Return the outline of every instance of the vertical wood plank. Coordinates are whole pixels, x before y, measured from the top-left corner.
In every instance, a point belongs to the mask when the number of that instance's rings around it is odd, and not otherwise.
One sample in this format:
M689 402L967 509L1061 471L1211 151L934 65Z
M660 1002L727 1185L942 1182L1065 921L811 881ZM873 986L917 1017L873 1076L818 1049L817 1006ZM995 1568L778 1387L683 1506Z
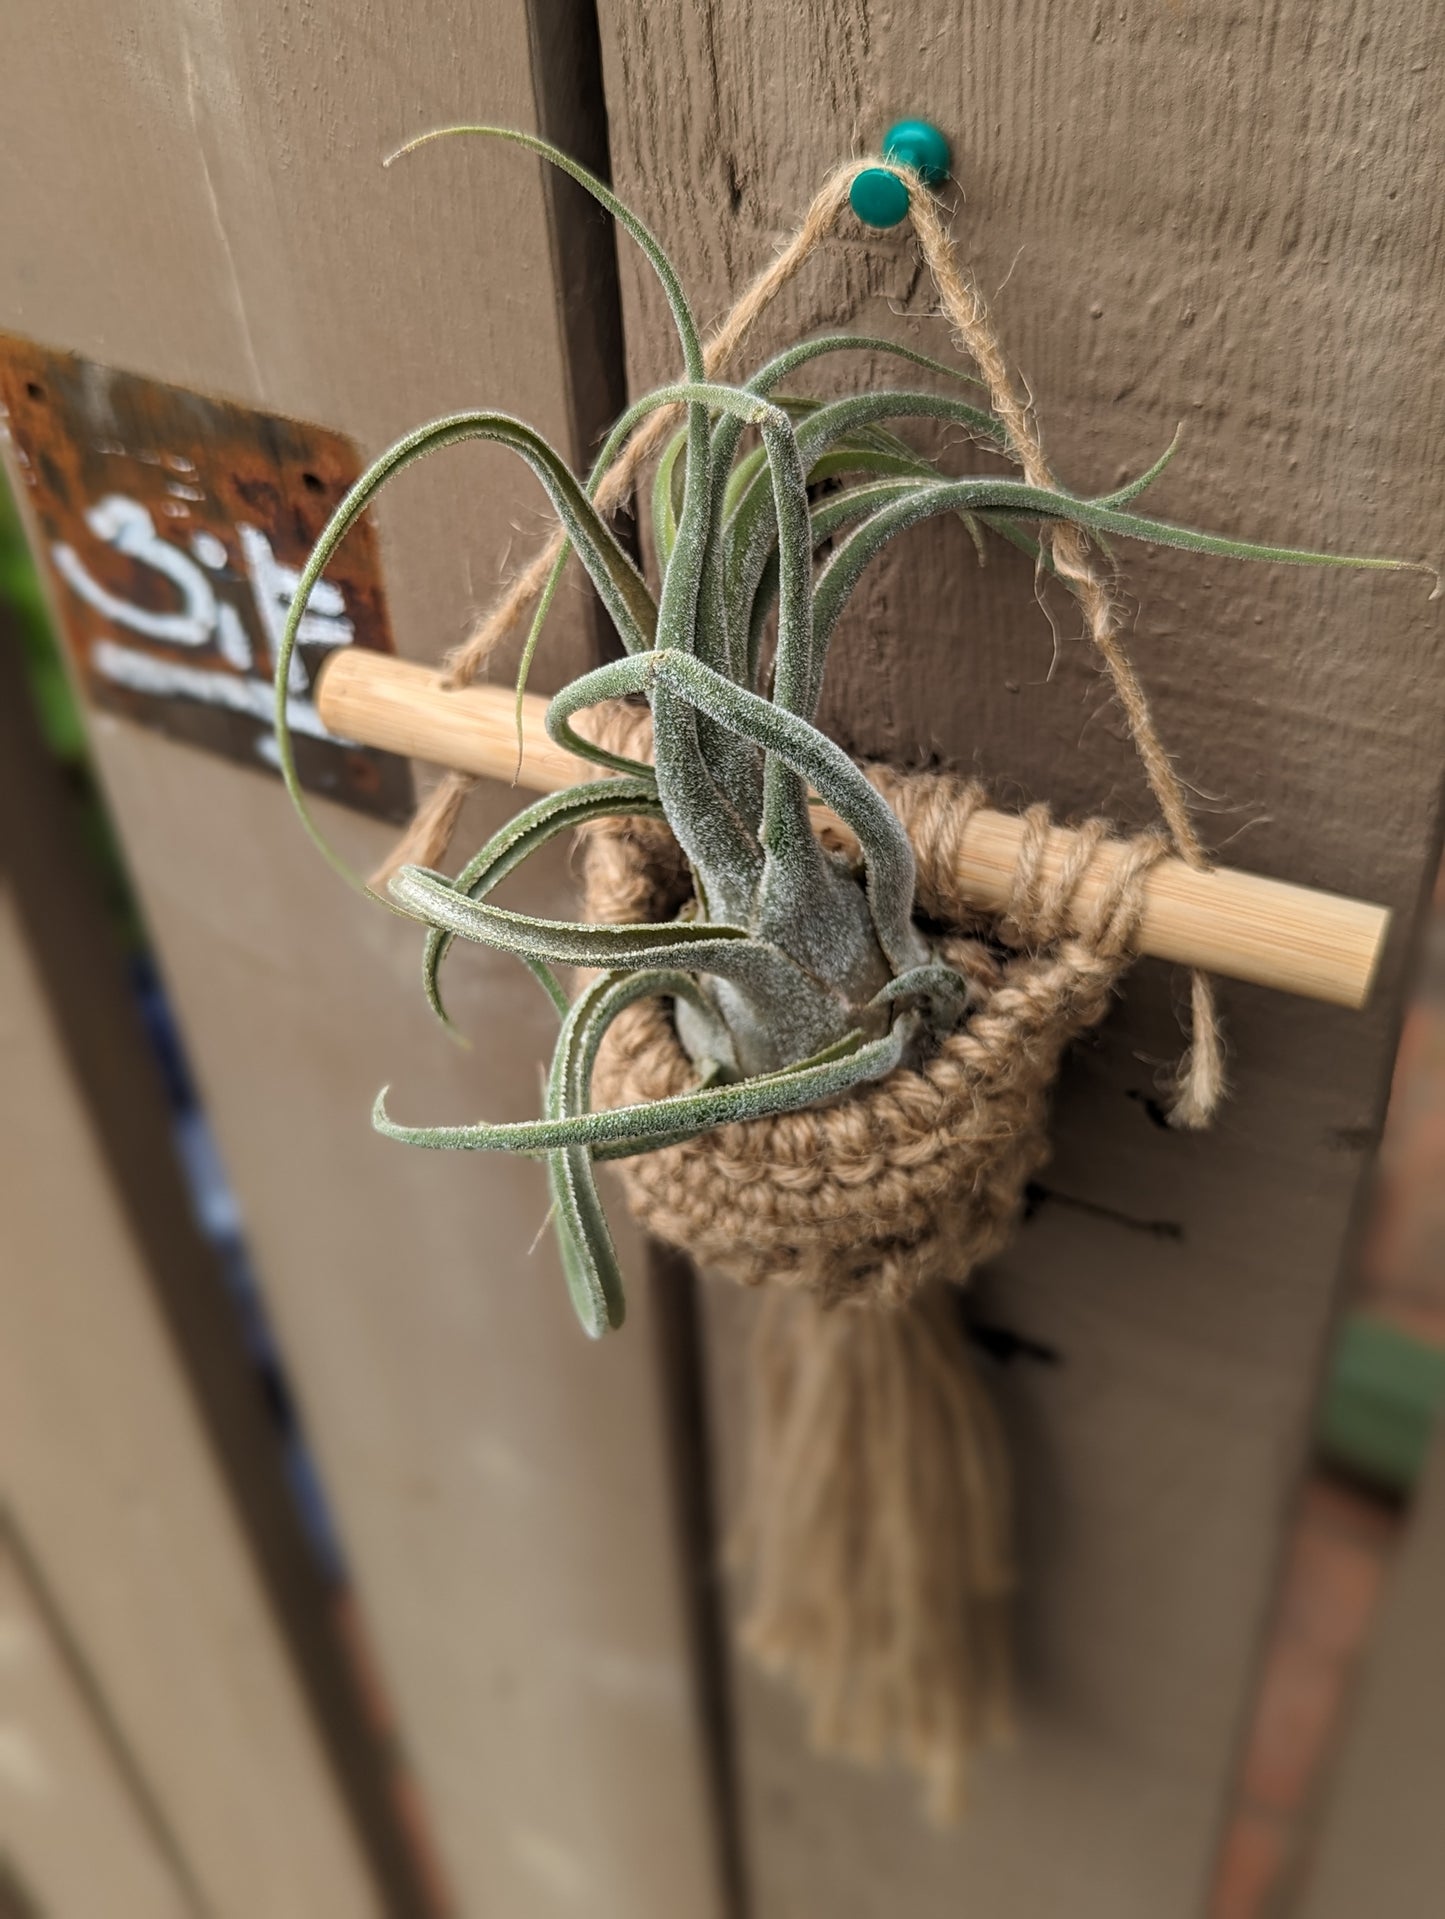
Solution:
M135 1765L130 1781L115 1776L115 1758L85 1785L104 1756L95 1714L57 1667L63 1653L52 1630L5 1647L11 1763L0 1791L0 1849L33 1866L37 1893L55 1887L55 1911L129 1910L274 1914L280 1919L380 1910L205 1442L58 1036L6 876L0 883L0 1157L5 1170L5 1233L0 1265L6 1336L0 1343L0 1496L51 1592ZM109 1832L131 1863L117 1862L116 1904L66 1903L89 1848L103 1864ZM163 1849L141 1815L154 1808L172 1843ZM50 1830L73 1782L72 1827ZM168 1887L149 1908L138 1901L159 1875ZM58 1744L50 1755L31 1749L48 1726ZM57 1847L81 1856L63 1871Z
M176 1150L173 1112L135 994L131 965L72 781L47 749L26 677L19 634L0 605L0 874L9 890L31 967L42 981L57 1050L53 1068L65 1075L91 1135L81 1160L95 1159L115 1197L122 1261L142 1279L170 1342L170 1356L250 1557L295 1686L325 1748L326 1761L388 1912L402 1919L427 1910L416 1854L401 1829L391 1764L338 1631L336 1585L306 1536L277 1427L215 1248L203 1234ZM46 1295L65 1278L53 1262L66 1249L43 1237L16 1247L15 1279ZM33 1141L7 1160L5 1185L29 1190ZM40 1332L23 1313L17 1326L19 1365L30 1360L24 1338ZM45 1571L34 1564L30 1584L45 1603Z
M184 1919L196 1909L134 1797L61 1645L9 1537L0 1536L0 1910L28 1919L28 1912L108 1911L120 1919Z
M343 893L316 864L275 785L114 722L93 730L111 799L235 1186L461 1911L708 1914L715 1899L704 1788L667 1503L661 1415L644 1335L591 1350L575 1330L543 1225L547 1201L535 1167L409 1154L370 1135L368 1108L387 1079L400 1110L461 1115L533 1108L550 1016L527 981L490 962L456 968L456 1012L481 1038L471 1057L448 1045L420 1006L415 937ZM518 1L421 21L402 8L323 5L195 8L170 0L129 0L120 10L85 5L61 23L29 4L9 30L17 99L4 133L28 186L0 211L0 323L49 343L343 428L371 455L420 420L466 405L498 404L531 420L575 458L594 432L607 354L580 371L552 278L572 220L528 157L460 141L382 173L380 156L420 128L468 118L555 127L557 58L534 53L557 20ZM399 649L434 658L491 596L511 549L546 525L536 487L496 450L477 450L410 474L379 511L382 557ZM591 657L595 640L582 596L570 589L541 678ZM562 856L518 893L523 908L559 911L570 884ZM351 818L325 824L363 866L380 857L385 835ZM513 807L500 789L470 810L461 838L473 844Z
M1198 1907L1359 1178L1378 1133L1413 917L1438 844L1442 715L1438 613L1418 588L1361 577L1230 567L1161 551L1126 553L1140 673L1216 848L1262 871L1389 901L1400 913L1380 992L1364 1016L1308 1006L1242 986L1225 993L1236 1093L1212 1135L1186 1139L1157 1125L1156 1074L1178 1052L1178 979L1141 965L1108 1029L1066 1069L1046 1192L1015 1246L976 1285L979 1314L1055 1351L1054 1366L1018 1360L995 1378L1019 1470L1027 1586L1021 1630L1027 1713L1020 1748L981 1767L972 1819L953 1839L921 1831L907 1790L807 1756L792 1704L747 1675L739 1679L747 1827L760 1919L825 1911L842 1919L903 1907L921 1919L976 1904L1003 1919L1049 1911L1165 1919ZM826 170L906 113L927 115L955 141L957 234L1031 389L1058 469L1085 493L1145 468L1184 420L1185 447L1153 496L1161 516L1306 544L1433 555L1445 425L1445 373L1433 340L1443 212L1419 190L1443 131L1427 25L1409 5L1276 0L1258 9L947 5L923 14L869 3L626 6L604 0L600 11L616 183L671 250L703 319L713 320L791 228ZM1096 666L1061 607L1058 644L1036 606L1030 568L1001 549L980 573L961 528L932 524L872 573L835 650L825 716L857 752L978 771L1004 803L1106 811L1130 827L1149 819L1147 794ZM847 223L759 331L758 358L795 330L842 323L948 352L911 242ZM675 354L657 288L623 255L624 314L633 391L672 376ZM725 1473L736 1467L748 1302L719 1294L710 1302Z

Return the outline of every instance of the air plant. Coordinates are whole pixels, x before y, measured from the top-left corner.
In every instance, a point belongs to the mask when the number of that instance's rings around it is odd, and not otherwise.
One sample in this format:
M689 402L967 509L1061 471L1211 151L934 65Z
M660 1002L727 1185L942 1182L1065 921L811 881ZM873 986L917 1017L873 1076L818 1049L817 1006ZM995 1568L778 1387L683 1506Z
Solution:
M832 333L789 347L737 386L708 378L697 324L672 264L651 232L597 178L547 142L503 128L471 127L535 152L579 181L637 243L663 286L681 349L682 379L637 400L618 420L584 482L531 427L501 412L459 412L416 430L370 466L335 512L300 580L277 663L276 724L281 763L295 806L330 860L298 788L285 714L288 665L309 595L341 540L386 481L423 456L472 438L507 445L534 471L610 617L626 656L573 679L547 707L549 736L608 772L527 806L452 877L407 865L389 881L394 908L427 926L422 978L430 1005L445 1020L438 968L456 937L513 954L533 972L561 1022L540 1118L524 1122L412 1127L395 1120L379 1095L373 1124L389 1138L424 1147L516 1152L545 1159L565 1276L582 1325L595 1337L623 1320L624 1287L593 1174L596 1162L645 1153L725 1125L830 1101L919 1058L969 1013L969 989L914 920L914 857L899 821L856 765L815 723L830 642L862 572L893 537L935 515L962 515L976 541L995 534L1049 565L1049 541L1028 531L1070 521L1098 543L1117 536L1227 557L1316 565L1395 566L1402 563L1254 545L1139 516L1133 504L1170 459L1173 447L1133 484L1090 499L997 476L950 477L890 430L903 419L942 421L982 446L1008 452L1004 429L957 370L888 340ZM605 926L533 918L491 903L492 891L548 840L596 820L622 816L666 821L691 870L692 900L673 923ZM649 995L671 1002L678 1037L697 1070L693 1089L651 1103L593 1111L589 1087L600 1044L620 1010ZM684 423L658 462L653 498L656 592L592 503L600 482L633 433L660 407L679 411ZM850 350L913 364L963 385L945 393L889 387L825 401L797 397L788 384L815 360ZM652 706L655 764L627 760L574 731L573 719L597 703L640 694ZM829 804L857 837L859 861L825 849L813 827L812 794ZM519 694L560 575L564 552L541 599L523 659ZM600 969L570 1001L555 967Z

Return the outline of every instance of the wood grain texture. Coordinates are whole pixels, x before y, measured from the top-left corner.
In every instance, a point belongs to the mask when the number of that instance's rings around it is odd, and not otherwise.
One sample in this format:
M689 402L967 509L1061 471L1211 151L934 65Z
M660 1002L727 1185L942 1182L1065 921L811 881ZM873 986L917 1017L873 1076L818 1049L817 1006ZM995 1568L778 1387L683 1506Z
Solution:
M0 1694L11 1764L0 1790L0 1857L11 1850L56 1912L275 1914L277 1919L380 1911L195 1412L52 1019L36 953L31 951L7 880L0 888L0 1162L5 1168L4 1240L0 1258L5 1334L0 1344L0 1494L103 1698L131 1764L122 1772L108 1751L96 1713L54 1669L65 1653L53 1631L6 1645ZM114 1896L90 1902L73 1894L121 1843ZM143 1903L156 1873L170 1889ZM0 1529L0 1558L15 1551Z
M1445 1663L1441 1643L1441 1621L1445 1616L1445 1423L1440 1424L1380 1620L1375 1626L1344 1743L1320 1812L1317 1854L1308 1867L1301 1897L1290 1909L1293 1919L1351 1919L1374 1908L1396 1919L1435 1919L1445 1884L1445 1832L1440 1819L1441 1787L1445 1777Z
M1185 1140L1151 1121L1158 1069L1176 1054L1179 980L1143 964L1107 1030L1065 1072L1047 1192L1012 1250L978 1283L978 1314L1054 1349L1056 1366L1017 1361L996 1378L1020 1473L1027 1589L1021 1635L1027 1706L1021 1748L981 1768L973 1819L954 1840L922 1833L905 1790L808 1757L792 1705L747 1675L740 1680L749 1843L759 1919L955 1913L1169 1919L1198 1909L1340 1262L1381 1112L1415 910L1438 847L1443 709L1439 608L1399 581L1235 567L1161 551L1127 554L1139 669L1216 851L1259 872L1384 901L1399 910L1374 1006L1363 1016L1228 988L1235 1095L1213 1135ZM1036 400L1048 447L1065 479L1087 492L1143 469L1184 420L1185 447L1156 492L1159 513L1239 534L1438 556L1445 375L1434 340L1444 214L1427 192L1443 127L1430 25L1405 1L1215 7L1193 0L1125 7L955 4L922 12L859 1L785 8L766 0L634 8L604 0L601 11L616 183L672 250L703 317L713 319L794 223L826 168L906 112L934 119L955 141L957 233ZM1025 564L1000 551L979 573L961 530L932 525L871 575L836 649L825 712L855 752L979 772L1006 806L1047 798L1061 814L1103 809L1131 828L1150 817L1146 791L1097 670L1061 606L1057 650ZM842 322L947 350L909 239L850 226L817 257L756 343L759 356L792 329ZM624 254L624 312L633 390L670 378L676 360L655 288ZM746 1300L713 1299L724 1467L736 1467Z
M287 1458L218 1250L203 1229L176 1146L173 1101L137 1003L133 955L113 910L71 775L48 751L27 680L19 635L0 605L0 862L33 967L42 979L62 1070L85 1117L102 1173L114 1195L129 1257L170 1342L170 1359L261 1588L302 1709L310 1716L357 1844L373 1874L379 1902L393 1919L432 1918L395 1800L393 1759L361 1693L336 1621L336 1585L304 1527ZM24 1152L8 1166L13 1182L29 1178ZM43 1272L31 1282L48 1289L57 1276ZM31 1582L42 1592L43 1570Z
M576 1331L548 1241L531 1254L547 1205L535 1168L389 1149L368 1128L376 1088L393 1079L398 1108L456 1115L535 1108L550 1016L525 976L496 966L457 970L458 1011L488 1038L468 1057L431 1026L419 997L417 937L335 885L301 838L278 785L111 722L93 731L109 794L233 1180L459 1910L528 1915L709 1913L715 1885L667 1506L659 1405L645 1337L591 1349ZM385 174L379 158L419 128L478 118L534 126L539 118L530 15L521 0L428 13L374 4L76 4L59 19L28 0L6 26L12 88L0 222L0 325L110 362L313 419L351 434L368 457L421 420L466 405L499 404L532 421L576 458L602 401L575 379L552 279L557 205L532 158L474 141L438 147ZM512 550L546 527L541 492L496 449L471 449L410 473L378 509L382 561L399 650L434 659L490 596ZM542 676L594 657L583 598L569 590ZM327 824L364 865L384 852L383 832L328 815ZM557 911L568 883L560 857L520 898ZM505 792L479 801L461 834L472 843L512 804Z

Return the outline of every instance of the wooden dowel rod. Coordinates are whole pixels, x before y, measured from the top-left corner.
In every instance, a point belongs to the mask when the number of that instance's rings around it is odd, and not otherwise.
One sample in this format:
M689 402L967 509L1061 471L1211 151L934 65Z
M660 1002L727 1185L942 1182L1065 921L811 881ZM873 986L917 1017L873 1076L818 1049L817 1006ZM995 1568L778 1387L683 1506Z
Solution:
M1152 956L1355 1009L1367 1000L1390 918L1387 908L1225 868L1200 871L1169 857L1149 873L1140 930L1140 950ZM316 703L325 726L338 736L467 773L510 781L537 791L553 791L597 771L547 739L543 725L544 700L526 696L520 772L511 690L483 685L449 692L430 668L361 649L340 649L330 657L320 677ZM1007 899L1024 827L1016 816L980 809L969 823L962 850L961 887L980 907L1000 908ZM1098 896L1120 851L1105 844L1079 889L1081 904ZM1047 858L1060 863L1072 837L1068 828L1055 828Z

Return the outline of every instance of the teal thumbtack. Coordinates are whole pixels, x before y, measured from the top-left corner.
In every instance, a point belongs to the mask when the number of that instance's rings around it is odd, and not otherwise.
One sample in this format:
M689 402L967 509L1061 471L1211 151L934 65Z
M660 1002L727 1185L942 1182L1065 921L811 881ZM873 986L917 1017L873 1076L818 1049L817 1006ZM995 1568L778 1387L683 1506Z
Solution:
M907 214L909 203L908 188L899 176L883 168L871 167L855 176L849 191L850 205L859 219L869 226L882 229L897 225Z
M951 154L948 140L937 127L923 120L905 120L894 124L884 136L881 150L884 157L898 161L915 169L930 188L939 186L949 177Z
M882 143L882 155L916 170L927 185L938 186L948 177L951 156L948 142L940 129L923 120L903 120L890 127ZM855 214L866 224L881 229L897 225L908 211L908 189L898 175L882 167L869 167L856 176L850 188L849 200Z

